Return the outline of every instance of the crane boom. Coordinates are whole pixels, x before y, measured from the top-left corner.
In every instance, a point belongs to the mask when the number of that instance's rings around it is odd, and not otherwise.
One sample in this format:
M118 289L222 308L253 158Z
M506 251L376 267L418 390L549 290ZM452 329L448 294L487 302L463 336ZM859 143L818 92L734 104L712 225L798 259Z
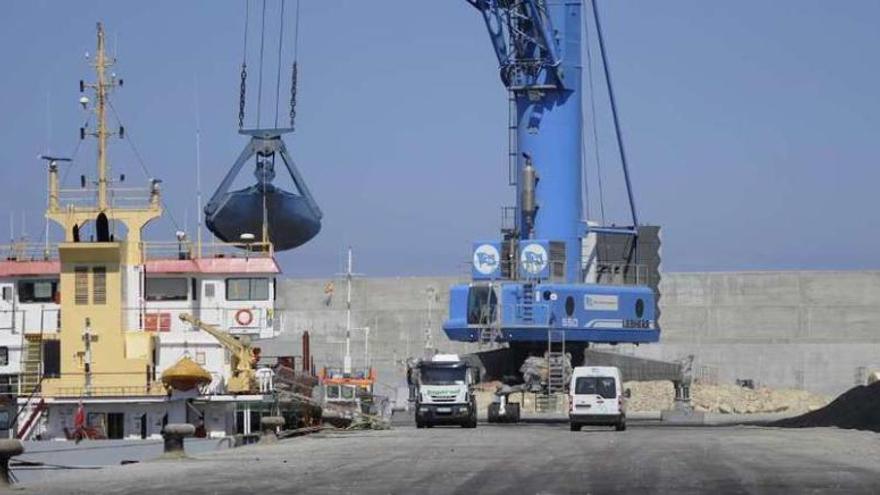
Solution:
M248 346L226 332L221 330L215 325L208 324L188 314L185 313L180 315L181 320L190 324L213 336L225 347L231 351L237 353L247 350Z
M214 325L205 323L189 314L184 313L179 316L182 321L186 322L216 338L220 344L230 352L231 375L226 386L231 393L253 393L256 389L254 367L257 359L257 355L250 343L238 339Z

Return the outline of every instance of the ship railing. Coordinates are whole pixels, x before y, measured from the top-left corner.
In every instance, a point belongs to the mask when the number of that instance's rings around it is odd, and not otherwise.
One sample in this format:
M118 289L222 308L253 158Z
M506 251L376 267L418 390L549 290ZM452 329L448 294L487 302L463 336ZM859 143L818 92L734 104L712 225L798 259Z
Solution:
M155 385L145 385L143 386L103 386L83 387L79 386L71 387L58 387L52 394L53 397L69 398L108 397L154 396L163 396L168 394L163 387Z
M114 207L122 208L143 207L150 205L153 190L149 187L112 187L107 190L109 203ZM97 202L98 194L97 188L91 187L86 188L80 188L60 189L58 192L58 201L62 208L66 208L71 206L75 209L94 209Z
M0 330L8 330L14 333L38 334L44 332L56 332L60 326L60 307L47 308L42 303L26 303L17 305L13 308L0 310ZM48 305L53 303L44 303Z
M49 379L56 379L62 382L78 381L79 385L73 385L53 387L47 382L43 382L43 394L48 397L60 398L117 397L142 396L163 396L168 394L160 380L155 380L151 373L147 372L97 372L89 374L83 373L63 373L51 375L47 373L44 378ZM134 382L141 381L141 385L111 385L106 383L114 380ZM86 387L85 383L87 378L100 383Z
M85 387L84 385L60 387L48 390L45 395L57 398L84 398L95 397L99 398L122 397L134 397L143 396L150 397L167 396L167 391L162 382L157 380L143 385L105 385ZM199 393L205 396L226 394L226 385L224 375L211 371L212 381L208 384L199 387ZM139 373L101 373L100 375L112 375L120 377L143 376ZM84 374L62 374L62 378L69 378L75 376L77 380L83 380Z
M58 253L57 246L53 244L20 242L4 245L0 245L0 261L54 261L58 260Z
M145 241L141 243L142 260L188 260L200 258L204 259L231 258L272 258L274 254L274 249L271 242L232 243L212 242L202 243L201 251L200 253L197 244L190 240L186 239L179 241Z

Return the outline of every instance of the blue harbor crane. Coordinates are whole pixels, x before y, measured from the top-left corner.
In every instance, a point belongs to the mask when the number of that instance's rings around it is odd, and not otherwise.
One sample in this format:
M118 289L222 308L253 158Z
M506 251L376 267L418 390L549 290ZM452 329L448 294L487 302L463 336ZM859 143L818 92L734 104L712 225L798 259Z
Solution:
M547 351L549 343L563 341L575 361L583 359L583 350L592 343L647 343L659 341L657 295L647 280L659 263L655 243L649 242L646 250L640 240L645 229L639 225L605 57L605 49L594 1L589 11L581 0L467 0L483 16L500 68L500 77L511 98L511 181L516 186L516 205L512 225L502 229L502 239L473 242L471 282L450 288L449 318L442 327L451 340L466 342L498 342L523 357ZM583 90L582 57L591 9L599 43L633 224L625 227L592 224L583 217ZM595 244L628 245L632 255L615 267L603 266Z

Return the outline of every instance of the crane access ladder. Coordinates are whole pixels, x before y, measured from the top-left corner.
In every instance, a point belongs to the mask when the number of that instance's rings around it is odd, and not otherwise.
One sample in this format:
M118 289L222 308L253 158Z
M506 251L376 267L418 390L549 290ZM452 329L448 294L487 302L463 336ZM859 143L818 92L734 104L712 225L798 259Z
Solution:
M537 395L535 405L537 412L559 412L561 404L560 398L565 395L566 381L569 363L566 353L565 334L564 330L548 330L548 334L546 358L547 374L545 381L544 393Z

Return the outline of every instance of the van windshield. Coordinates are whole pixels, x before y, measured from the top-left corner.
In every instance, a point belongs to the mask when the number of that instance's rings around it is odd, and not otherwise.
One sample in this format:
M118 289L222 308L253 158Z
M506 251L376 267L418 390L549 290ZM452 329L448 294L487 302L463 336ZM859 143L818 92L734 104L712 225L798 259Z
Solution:
M466 367L422 367L420 371L420 382L427 385L443 385L464 384L466 379Z
M604 398L612 399L617 397L615 378L611 377L577 377L575 384L575 395L598 395Z

